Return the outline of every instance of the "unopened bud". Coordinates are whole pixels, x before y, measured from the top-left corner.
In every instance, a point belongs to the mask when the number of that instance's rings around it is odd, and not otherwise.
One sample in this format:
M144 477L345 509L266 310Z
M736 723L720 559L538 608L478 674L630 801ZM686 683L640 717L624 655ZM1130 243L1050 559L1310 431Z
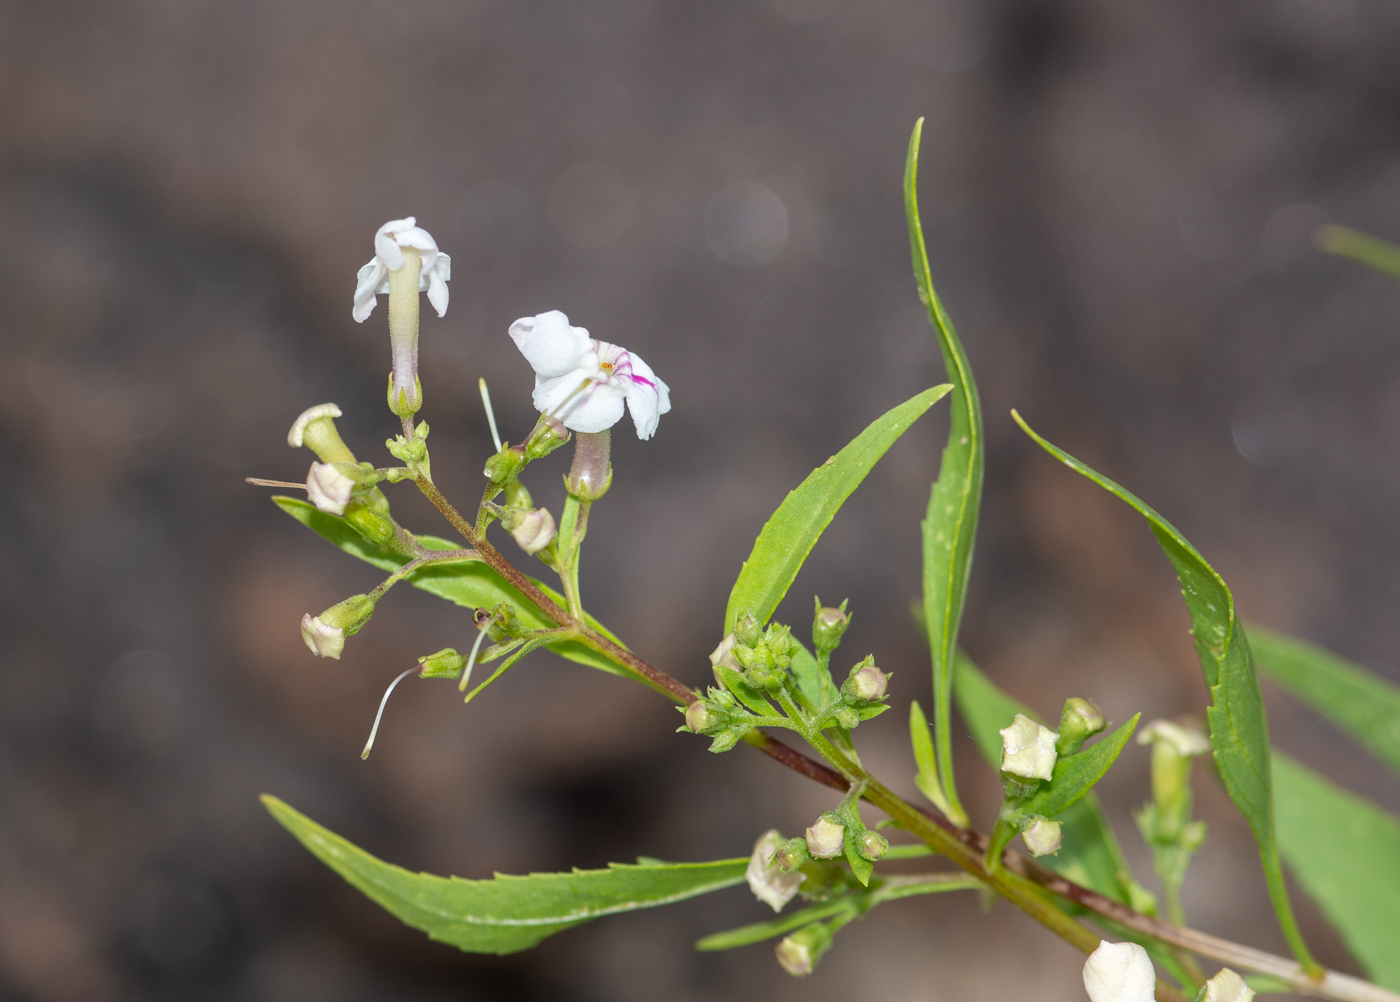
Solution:
M1137 740L1139 744L1163 745L1180 757L1194 757L1206 754L1212 750L1209 739L1197 729L1168 720L1153 720L1138 735Z
M685 715L686 726L692 733L703 734L714 723L714 716L710 711L704 700L697 699L686 708Z
M602 497L610 486L612 475L610 460L610 429L594 433L578 433L575 440L575 450L573 462L565 480L566 488L571 495L586 501L593 501Z
M313 463L310 467L306 483L308 499L319 511L342 516L356 486L356 481L344 473L333 463Z
M793 838L786 841L775 850L773 857L773 864L785 872L795 870L809 862L811 857L804 838Z
M867 830L859 842L859 853L869 861L876 861L883 857L889 848L888 840L876 831Z
M1224 968L1206 982L1198 998L1203 1002L1251 1002L1255 995L1255 991L1251 989L1242 977L1228 968Z
M811 974L824 954L831 947L832 935L823 923L813 923L785 937L775 948L776 958L785 971L794 976L803 977Z
M516 478L527 462L523 446L513 446L501 450L487 460L484 470L484 474L492 484L503 486Z
M751 647L757 644L762 637L762 626L750 612L746 611L737 617L735 624L734 634L740 644Z
M346 521L359 533L367 539L381 545L386 544L395 537L394 524L390 518L370 505L355 500L348 504L344 514Z
M1017 713L1011 726L998 730L1003 740L1002 772L1029 779L1050 781L1057 758L1056 747L1057 734L1022 714Z
M860 719L856 711L848 707L841 707L836 712L835 716L839 726L848 730L853 729L858 726Z
M1133 943L1112 943L1102 940L1099 946L1087 959L1083 969L1083 981L1091 1002L1154 1002L1156 975L1150 958L1143 946Z
M343 412L333 402L310 407L296 419L288 434L288 445L295 448L305 446L311 449L323 463L356 463L355 457L340 437L333 420Z
M1092 701L1074 696L1066 701L1062 713L1057 742L1057 753L1061 756L1072 754L1080 750L1087 738L1105 729L1107 721L1101 710Z
M339 659L346 638L357 632L372 615L375 603L367 594L354 595L314 617L308 614L303 617L301 630L304 641L312 652L318 656Z
M557 535L556 523L548 510L542 508L520 513L519 517L511 520L515 523L509 530L517 543L527 555L534 555L554 541Z
M845 826L832 813L824 813L814 824L806 829L805 838L808 850L812 856L821 859L831 859L843 854L845 841Z
M420 665L419 674L421 678L446 678L455 679L460 676L464 668L466 659L454 649L449 647L427 656L418 659Z
M839 607L822 607L817 598L812 633L814 646L820 651L832 651L838 647L850 621L850 616L845 611L846 601Z
M886 695L888 687L888 675L872 664L865 664L854 667L843 688L852 699L868 702L878 701Z
M746 879L755 896L778 912L798 893L799 886L805 878L805 874L784 872L773 861L774 854L783 842L782 835L776 830L769 830L757 839L746 872Z
M736 642L735 634L729 633L708 656L713 670L722 667L741 672L742 668L732 652ZM714 672L717 684L724 686L717 670Z
M1060 822L1044 817L1036 816L1022 829L1022 837L1031 855L1037 857L1057 853L1061 847L1063 839Z
M524 444L524 455L531 461L542 458L568 442L571 434L558 419L543 414Z

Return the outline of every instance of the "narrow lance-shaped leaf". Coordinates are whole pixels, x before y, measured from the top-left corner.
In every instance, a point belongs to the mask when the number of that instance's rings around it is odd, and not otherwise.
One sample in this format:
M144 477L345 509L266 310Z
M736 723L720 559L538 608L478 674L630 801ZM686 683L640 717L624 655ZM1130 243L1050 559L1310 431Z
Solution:
M1091 792L1066 808L1060 818L1064 840L1060 853L1041 860L1057 872L1114 900L1137 907L1135 899L1141 896L1117 839L1103 814L1095 795ZM1002 749L999 729L1011 723L1018 712L1037 720L1036 714L1000 690L966 656L960 656L957 664L954 692L959 710L984 758L993 769L999 769Z
M743 883L749 857L704 863L627 865L613 864L608 869L518 876L498 875L492 880L467 880L414 873L380 860L309 819L275 797L263 795L263 804L302 844L340 876L407 925L425 932L430 938L472 953L506 954L528 949L554 933L599 917L672 903Z
M949 379L953 385L950 428L937 479L933 485L922 530L924 612L932 656L934 725L939 779L949 819L964 827L968 820L956 792L952 756L951 714L952 682L958 635L967 590L984 478L984 435L979 395L966 354L951 321L934 289L918 211L917 196L918 158L923 118L916 122L909 144L904 181L904 195L914 271L919 294L935 329Z
M1339 788L1275 750L1272 761L1278 817L1278 835L1283 857L1301 884L1340 933L1369 976L1379 984L1400 992L1400 820L1372 803Z
M1394 277L1400 278L1400 246L1385 240L1351 228L1335 225L1324 225L1317 230L1316 240L1320 248L1327 252L1351 258Z
M491 608L502 601L514 607L519 622L528 629L545 629L554 626L529 599L482 561L427 565L406 579L415 587L466 608ZM344 551L382 570L393 572L407 562L405 558L364 539L343 518L322 512L303 500L275 495L272 500L284 511ZM562 657L613 674L632 677L600 654L576 642L550 644L547 648ZM463 545L430 535L416 535L417 541L430 550L451 550ZM542 582L534 581L543 592L562 606L566 605L565 599ZM590 626L616 642L621 642L590 615L587 619Z
M1365 669L1312 644L1251 624L1249 630L1251 645L1260 668L1280 686L1348 733L1393 770L1400 774L1400 688Z
M731 591L725 617L725 634L732 632L737 617L747 610L761 623L766 622L786 594L806 558L847 497L857 488L879 459L917 419L952 388L947 384L928 389L878 418L841 451L813 471L798 487L789 493L762 530Z
M1233 597L1226 583L1184 536L1142 500L1041 437L1013 409L1012 416L1028 435L1064 464L1109 491L1142 514L1177 573L1190 617L1196 649L1213 700L1207 714L1216 766L1229 795L1249 823L1259 847L1265 878L1280 927L1297 959L1311 973L1323 970L1310 955L1295 921L1283 876L1275 831L1266 714L1248 643L1235 613Z

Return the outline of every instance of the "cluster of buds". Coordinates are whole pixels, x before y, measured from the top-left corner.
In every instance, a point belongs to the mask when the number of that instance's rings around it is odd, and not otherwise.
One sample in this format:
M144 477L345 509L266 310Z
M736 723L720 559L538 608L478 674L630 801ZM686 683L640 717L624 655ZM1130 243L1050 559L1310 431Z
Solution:
M685 716L685 725L678 729L713 738L709 750L715 754L731 750L753 727L758 719L744 707L728 688L708 687L706 699L697 698L683 708L678 707Z
M750 613L745 613L736 620L733 642L730 653L742 670L743 681L755 691L777 691L786 685L793 657L798 652L800 645L792 636L789 628L778 623L770 623L765 631Z
M783 873L791 873L804 867L813 860L832 860L844 857L851 864L853 873L863 885L868 882L872 864L882 858L889 849L888 840L878 832L866 827L860 818L857 808L858 799L848 796L835 811L825 812L807 828L804 837L790 839L782 843L774 853L774 863Z

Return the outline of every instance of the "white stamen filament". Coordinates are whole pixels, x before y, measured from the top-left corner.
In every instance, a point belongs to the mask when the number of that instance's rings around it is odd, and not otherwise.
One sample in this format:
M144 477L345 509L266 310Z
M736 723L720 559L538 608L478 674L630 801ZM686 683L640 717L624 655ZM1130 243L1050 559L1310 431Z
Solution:
M488 619L483 625L473 646L468 660L465 666L459 687L459 691L465 691L467 687L481 644L486 635L492 620Z
M307 490L307 485L304 483L295 483L282 481L248 477L244 481L257 486L274 487L292 489Z
M502 450L503 446L498 431L496 419L492 406L489 391L484 377L479 377L479 388L484 407L489 424L493 442L498 453Z
M410 674L421 672L421 666L415 666L404 671L389 685L384 694L377 712L374 721L368 740L361 754L362 761L367 759L374 743L389 696L397 685Z

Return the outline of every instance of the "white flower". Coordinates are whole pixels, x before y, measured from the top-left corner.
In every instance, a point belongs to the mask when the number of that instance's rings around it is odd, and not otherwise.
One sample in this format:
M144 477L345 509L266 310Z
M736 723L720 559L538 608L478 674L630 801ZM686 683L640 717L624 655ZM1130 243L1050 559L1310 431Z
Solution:
M1154 1002L1156 975L1151 961L1144 947L1134 943L1112 943L1102 940L1099 946L1087 959L1083 969L1084 986L1092 1002Z
M569 429L582 433L597 433L609 428L622 418L625 400L640 439L648 439L655 433L660 415L670 411L669 389L640 357L616 345L590 338L586 329L570 326L567 316L558 310L519 319L509 329L510 336L537 374L533 398L536 408L559 419Z
M1037 817L1023 830L1022 834L1025 844L1032 855L1038 857L1058 852L1062 846L1063 838L1060 822L1044 817Z
M841 855L844 850L845 838L845 826L832 816L825 814L811 826L806 829L805 838L810 855L822 859L830 859Z
M765 832L755 843L749 864L746 871L746 879L755 896L778 912L796 895L805 875L798 871L784 873L771 861L775 852L784 840L779 832L775 829Z
M302 638L314 655L338 660L345 646L345 632L343 628L327 626L320 618L305 614L301 623Z
M1051 780L1057 757L1055 749L1057 734L1022 714L1017 713L1011 725L999 731L1003 739L1003 757L1000 770L1028 779Z
M342 416L341 411L335 403L328 403L313 406L302 413L296 420L290 430L287 439L289 446L296 448L302 447L304 442L304 435L310 423L326 418L334 418Z
M389 293L388 273L404 268L405 258L401 248L410 247L419 251L422 263L419 284L419 291L426 291L430 302L440 317L445 315L449 299L447 283L450 279L450 256L439 251L436 242L428 232L416 226L416 217L409 217L384 224L375 235L375 256L358 271L352 316L357 323L368 319L377 302L377 295Z
M1137 743L1144 744L1167 743L1178 755L1184 758L1203 755L1211 751L1211 744L1208 738L1199 731L1168 720L1154 720L1138 734Z
M343 473L332 463L313 463L310 468L306 482L309 501L320 511L337 515L343 515L356 485L354 480Z

